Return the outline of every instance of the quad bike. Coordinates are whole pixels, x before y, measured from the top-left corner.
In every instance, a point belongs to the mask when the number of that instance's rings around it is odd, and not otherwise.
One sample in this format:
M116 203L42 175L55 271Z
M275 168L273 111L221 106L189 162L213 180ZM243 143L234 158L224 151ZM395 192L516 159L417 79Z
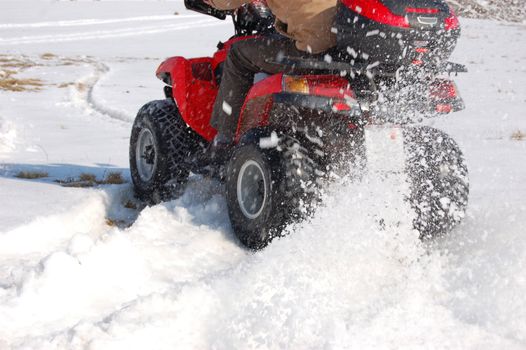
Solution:
M442 131L428 127L411 125L415 121L410 116L428 117L458 111L464 108L455 84L443 75L465 71L464 66L447 62L460 33L458 20L445 2L438 0L339 0L335 25L339 45L322 59L283 59L284 73L269 75L258 75L242 109L235 139L236 144L226 164L202 163L203 153L217 132L209 123L220 81L223 63L231 46L236 42L259 35L273 35L273 15L261 0L232 11L219 11L208 6L201 0L184 0L187 8L222 19L232 16L236 35L220 45L213 56L196 58L171 57L162 63L155 74L166 84L164 91L166 99L148 103L140 109L132 129L130 148L130 169L137 197L152 204L171 199L183 192L190 173L216 177L225 184L228 209L234 233L244 245L252 249L262 249L287 226L311 215L319 200L320 187L342 160L359 159L367 143L368 131L381 128L393 139L393 130L402 142L407 156L402 170L407 174L410 192L406 199L416 214L412 223L422 238L445 234L459 223L466 209L469 189L465 162L457 144Z

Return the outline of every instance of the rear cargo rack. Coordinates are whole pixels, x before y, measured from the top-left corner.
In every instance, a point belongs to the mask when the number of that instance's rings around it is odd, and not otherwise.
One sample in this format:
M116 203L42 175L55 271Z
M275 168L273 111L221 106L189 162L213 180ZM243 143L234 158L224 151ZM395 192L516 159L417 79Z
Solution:
M365 75L369 77L395 77L397 70L390 66L357 62L352 63L340 61L332 61L330 62L318 59L306 59L285 57L277 61L267 61L270 63L287 66L284 70L284 74L349 74L351 77L357 75ZM451 74L464 73L468 71L465 65L450 62L446 62L438 66L426 66L427 70L432 71L438 74L443 73Z
M388 72L387 69L381 69L381 67L372 67L366 64L356 62L352 64L348 62L333 61L329 62L318 59L306 59L285 57L277 61L270 61L268 62L280 65L285 65L284 73L289 74L348 74L352 76L365 74L375 76L379 75L394 76L395 72L394 71Z

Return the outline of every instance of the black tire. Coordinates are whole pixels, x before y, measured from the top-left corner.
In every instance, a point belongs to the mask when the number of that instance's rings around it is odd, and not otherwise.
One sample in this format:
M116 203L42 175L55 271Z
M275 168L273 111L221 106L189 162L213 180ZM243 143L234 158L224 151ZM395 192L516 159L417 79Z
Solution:
M199 137L194 131L190 129L182 119L172 99L161 100L149 102L140 109L133 125L130 141L130 151L129 155L131 176L136 196L149 204L154 204L174 198L182 192L189 176L189 166L185 163L199 148ZM148 140L151 140L151 146L148 145Z
M255 137L251 142L243 142L234 150L226 172L226 194L230 220L235 234L242 244L251 249L258 250L268 245L273 238L281 236L284 228L289 224L300 221L312 214L318 191L316 177L316 164L294 138L281 135L279 145L272 149L260 149L259 144L259 137ZM245 200L242 193L252 192L244 189L252 189L255 193L259 193L260 197L248 195L249 200ZM251 185L242 185L245 179L258 179Z
M462 153L455 141L442 131L429 127L421 126L408 128L405 134L406 146L409 154L408 158L407 171L411 186L411 193L410 202L412 207L416 212L416 217L414 221L414 226L419 232L422 239L435 237L447 234L460 223L464 216L468 204L469 190L468 170Z

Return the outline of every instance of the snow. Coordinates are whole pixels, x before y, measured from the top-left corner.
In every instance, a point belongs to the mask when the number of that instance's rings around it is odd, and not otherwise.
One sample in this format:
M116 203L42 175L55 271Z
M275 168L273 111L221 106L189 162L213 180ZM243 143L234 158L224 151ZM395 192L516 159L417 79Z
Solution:
M16 137L16 130L13 125L9 122L0 117L0 153L4 153L8 152L13 149L14 149L15 145Z
M468 65L470 73L454 78L467 104L466 111L424 122L444 130L460 143L470 169L471 195L466 221L448 237L424 245L410 229L378 226L378 218L391 215L407 222L407 214L384 208L388 186L338 180L328 188L325 204L308 224L290 228L291 233L257 254L244 250L232 235L221 185L208 179L192 178L188 189L181 199L141 210L135 209L130 184L79 188L61 186L54 180L67 180L88 172L102 178L111 171L121 172L128 181L128 139L135 112L147 101L162 98L162 83L155 78L154 71L163 58L175 55L197 56L210 54L219 40L229 37L231 24L184 11L182 2L73 2L3 1L0 7L0 53L30 64L25 68L16 67L16 78L40 78L44 84L39 91L0 92L0 348L29 349L207 349L281 348L302 349L444 348L451 349L526 349L526 237L526 141L511 138L516 131L526 132L526 26L482 20L462 19L463 33L453 60ZM47 177L32 180L15 177L20 172L47 172Z

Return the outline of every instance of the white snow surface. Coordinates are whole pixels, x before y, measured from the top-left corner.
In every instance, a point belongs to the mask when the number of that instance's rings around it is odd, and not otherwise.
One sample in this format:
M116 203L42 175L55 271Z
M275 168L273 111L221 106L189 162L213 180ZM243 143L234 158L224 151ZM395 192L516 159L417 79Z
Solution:
M1 1L0 6L0 64L11 57L30 64L15 77L41 79L45 85L38 91L0 91L0 349L423 349L526 349L526 140L511 135L526 134L526 26L481 20L462 20L463 34L453 60L468 65L470 72L455 78L468 107L463 112L425 122L452 134L465 153L470 170L471 194L467 220L449 236L425 245L411 230L379 229L376 218L384 215L381 198L390 188L340 180L330 186L324 205L310 222L290 229L291 233L257 254L243 249L232 234L220 184L194 176L186 193L179 200L138 211L125 204L133 200L130 184L80 188L62 187L56 182L91 172L99 177L118 170L128 179L128 139L134 114L144 102L162 98L162 83L155 78L154 71L163 58L175 55L196 56L211 54L217 42L230 36L231 24L185 11L182 2L141 2ZM20 171L48 173L46 178L30 180L15 177Z

